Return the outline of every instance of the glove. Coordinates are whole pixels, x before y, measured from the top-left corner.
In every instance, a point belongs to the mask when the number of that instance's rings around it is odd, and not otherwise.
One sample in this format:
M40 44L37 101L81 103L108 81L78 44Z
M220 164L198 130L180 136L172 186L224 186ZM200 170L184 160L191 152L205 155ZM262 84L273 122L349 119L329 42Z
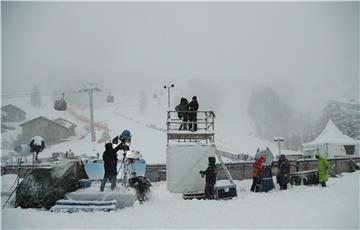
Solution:
M112 143L114 144L118 144L119 140L117 135L114 139L113 137Z

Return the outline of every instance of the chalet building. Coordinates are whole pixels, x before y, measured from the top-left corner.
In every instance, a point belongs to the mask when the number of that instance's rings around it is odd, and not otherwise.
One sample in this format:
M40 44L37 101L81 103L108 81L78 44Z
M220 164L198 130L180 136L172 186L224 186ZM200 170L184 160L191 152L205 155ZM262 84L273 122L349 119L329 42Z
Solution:
M19 108L11 104L7 104L9 105L2 106L1 109L2 114L2 118L1 118L3 122L19 122L25 120L26 116L26 112L25 112ZM3 114L5 114L7 115L3 117Z
M22 128L22 137L23 141L30 141L31 138L35 136L39 136L43 137L46 143L57 143L71 136L75 135L74 129L76 125L70 122L63 119L56 121L51 120L41 116L21 124L20 125Z

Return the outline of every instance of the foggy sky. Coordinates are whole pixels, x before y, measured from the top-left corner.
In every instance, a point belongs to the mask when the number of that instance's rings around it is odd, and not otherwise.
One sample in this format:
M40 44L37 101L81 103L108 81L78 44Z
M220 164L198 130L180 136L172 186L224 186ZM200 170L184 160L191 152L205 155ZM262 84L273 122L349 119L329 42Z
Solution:
M34 82L38 83L40 89L78 88L84 81L101 83L104 88L131 87L145 87L150 83L162 84L169 83L181 84L192 79L205 79L225 91L232 91L232 97L258 84L271 85L283 96L296 106L306 110L329 99L336 99L346 101L359 98L359 6L357 2L343 3L286 2L274 3L248 3L244 2L218 3L175 3L171 2L151 3L139 3L113 2L109 3L41 2L1 2L2 10L2 94L20 93L31 90Z

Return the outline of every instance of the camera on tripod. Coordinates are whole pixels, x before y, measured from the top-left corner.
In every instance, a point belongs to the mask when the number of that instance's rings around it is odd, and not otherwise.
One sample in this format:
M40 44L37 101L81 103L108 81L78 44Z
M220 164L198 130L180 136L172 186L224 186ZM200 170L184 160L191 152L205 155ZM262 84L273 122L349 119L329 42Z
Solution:
M124 151L125 152L130 150L130 144L131 144L130 140L123 140L121 143L122 146Z

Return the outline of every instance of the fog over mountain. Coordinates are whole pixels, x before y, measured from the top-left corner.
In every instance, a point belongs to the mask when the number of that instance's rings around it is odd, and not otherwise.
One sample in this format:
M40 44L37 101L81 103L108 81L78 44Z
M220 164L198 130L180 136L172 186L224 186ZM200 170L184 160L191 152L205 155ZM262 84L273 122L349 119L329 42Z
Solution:
M2 2L2 79L1 83L2 95L22 94L29 93L36 83L41 91L66 90L80 90L82 84L88 82L98 83L104 94L113 93L132 92L133 98L139 98L140 90L146 90L149 97L157 94L161 96L163 104L167 99L166 91L162 88L164 84L176 84L172 91L173 107L182 96L189 97L198 95L202 108L215 109L235 118L239 114L246 114L248 99L253 89L263 86L270 86L288 104L304 113L318 114L326 101L332 99L344 101L359 100L359 2L290 2L264 3L232 2L228 3L214 2L209 3L141 2Z

